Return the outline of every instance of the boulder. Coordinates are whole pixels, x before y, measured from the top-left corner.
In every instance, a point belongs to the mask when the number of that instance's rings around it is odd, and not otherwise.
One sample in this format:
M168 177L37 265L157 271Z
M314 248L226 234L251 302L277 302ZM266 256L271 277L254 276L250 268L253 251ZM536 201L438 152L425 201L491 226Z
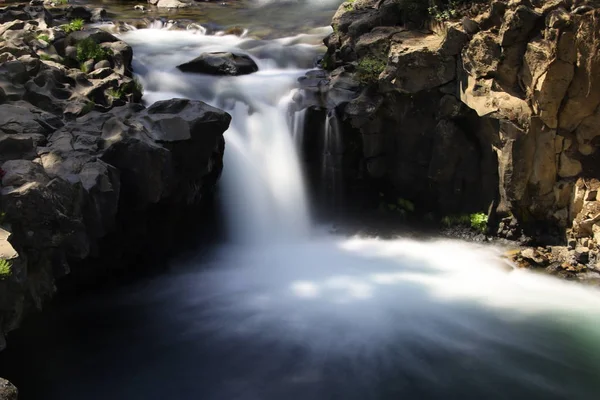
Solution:
M178 0L159 0L155 2L150 3L156 5L156 7L163 8L183 8L191 6L189 2L185 2Z
M205 53L194 59L186 63L179 65L177 68L183 72L187 72L200 73L214 75L225 75L234 76L250 74L258 71L258 66L249 56L227 52L216 52L214 53Z
M0 378L0 399L5 400L17 400L18 398L18 391L16 387L6 379Z

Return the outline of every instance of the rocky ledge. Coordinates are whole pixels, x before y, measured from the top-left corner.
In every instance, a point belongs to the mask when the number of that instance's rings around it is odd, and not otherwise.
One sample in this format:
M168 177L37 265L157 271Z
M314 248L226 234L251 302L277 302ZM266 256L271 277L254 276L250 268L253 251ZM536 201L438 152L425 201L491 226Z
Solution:
M600 59L598 55L600 24L600 2L588 0L545 0L475 1L358 0L342 4L333 20L333 33L325 40L328 50L321 64L328 72L313 71L302 80L305 96L298 96L299 107L309 109L308 122L327 112L329 128L340 132L337 145L324 149L320 137L307 145L307 159L326 156L333 160L329 167L346 185L346 197L355 199L360 192L362 204L377 206L380 198L399 199L394 209L404 208L403 212L438 217L483 212L488 214L488 232L527 244L560 245L552 251L563 270L585 270L599 277L600 219L598 150L600 133Z
M0 9L0 168L1 181L0 204L0 349L5 346L4 334L18 327L26 312L41 308L45 300L56 292L56 279L78 271L91 272L98 268L117 268L125 256L151 255L170 246L169 237L188 211L197 209L211 192L221 172L224 147L223 133L228 128L231 116L202 102L176 99L156 103L147 108L140 104L141 88L132 77L132 51L129 46L106 32L74 25L75 20L58 25L45 7L34 5L15 5Z

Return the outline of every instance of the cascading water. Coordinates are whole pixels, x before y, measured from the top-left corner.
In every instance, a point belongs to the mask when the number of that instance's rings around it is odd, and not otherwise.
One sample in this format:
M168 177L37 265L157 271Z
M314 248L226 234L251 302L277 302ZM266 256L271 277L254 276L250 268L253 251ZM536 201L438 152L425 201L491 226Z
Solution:
M341 136L341 132L338 119L335 110L332 110L327 113L324 126L324 134L322 170L322 182L325 187L324 193L330 206L341 206L342 194L341 159L343 152Z
M225 170L223 176L224 200L231 233L237 242L273 241L307 235L309 222L305 190L289 118L292 91L298 79L311 64L316 54L315 47L302 42L313 41L321 35L307 36L278 42L259 42L232 36L205 36L203 32L173 31L147 29L129 32L123 38L134 46L136 57L134 64L146 89L145 98L150 102L175 97L185 97L205 101L228 111L233 116L231 128L226 132ZM233 51L254 56L260 68L260 72L248 76L219 78L180 72L175 67L198 55L209 51ZM288 59L290 48L294 49L295 59ZM296 64L284 69L279 66L291 63ZM286 45L290 41L299 42L291 46ZM260 58L266 53L269 58Z
M33 384L24 398L53 400L106 399L300 400L493 399L596 399L600 390L600 294L595 290L522 271L511 270L501 258L499 249L452 241L386 240L336 237L322 232L310 224L303 183L292 131L299 132L303 115L295 114L293 130L287 108L298 78L310 66L318 48L313 44L322 34L270 41L258 41L229 36L208 36L193 32L145 29L127 33L122 37L134 47L135 67L145 87L146 101L177 97L200 99L228 110L234 118L226 137L226 158L222 182L232 241L217 248L210 256L183 262L171 273L126 289L70 304L53 321L54 328L40 339L35 328L26 346L31 353L22 367ZM226 51L248 53L256 59L262 71L248 76L221 78L181 73L174 67L206 51ZM45 363L53 368L36 367Z

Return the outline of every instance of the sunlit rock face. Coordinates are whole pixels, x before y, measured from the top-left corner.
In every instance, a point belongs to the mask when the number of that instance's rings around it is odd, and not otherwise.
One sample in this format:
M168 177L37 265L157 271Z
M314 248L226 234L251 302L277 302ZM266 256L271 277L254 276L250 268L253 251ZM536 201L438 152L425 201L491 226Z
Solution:
M578 207L566 199L574 192L576 179L583 179L588 188L599 175L595 164L597 126L593 124L600 102L596 88L599 64L591 52L598 28L598 4L591 2L510 2L474 3L445 14L442 5L424 16L415 2L365 0L341 6L333 20L334 32L324 41L329 48L322 65L332 73L318 82L306 81L308 96L304 106L335 108L344 132L346 150L339 165L348 165L345 179L351 193L361 189L377 204L377 192L391 191L391 197L410 198L426 212L453 213L492 209L500 216L513 215L524 225L547 226L559 240L565 230L570 228Z

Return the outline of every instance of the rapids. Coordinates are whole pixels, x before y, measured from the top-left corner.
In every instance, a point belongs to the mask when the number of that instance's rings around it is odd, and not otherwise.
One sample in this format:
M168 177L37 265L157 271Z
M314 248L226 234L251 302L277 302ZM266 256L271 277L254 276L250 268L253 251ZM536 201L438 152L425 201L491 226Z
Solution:
M420 241L408 238L386 239L335 236L312 221L297 150L305 115L291 113L289 107L298 78L311 68L326 28L303 35L267 41L223 35L208 36L199 31L140 29L121 36L134 48L134 66L144 86L146 102L175 97L199 99L230 111L234 120L226 136L226 156L222 184L229 239L206 254L174 260L171 272L143 282L90 294L50 312L20 334L6 352L13 355L11 379L20 386L24 399L68 400L195 399L209 400L352 399L597 399L600 392L600 294L597 290L509 268L496 248L448 240ZM175 67L205 51L238 51L252 56L261 68L259 73L240 77L214 77L180 73Z

